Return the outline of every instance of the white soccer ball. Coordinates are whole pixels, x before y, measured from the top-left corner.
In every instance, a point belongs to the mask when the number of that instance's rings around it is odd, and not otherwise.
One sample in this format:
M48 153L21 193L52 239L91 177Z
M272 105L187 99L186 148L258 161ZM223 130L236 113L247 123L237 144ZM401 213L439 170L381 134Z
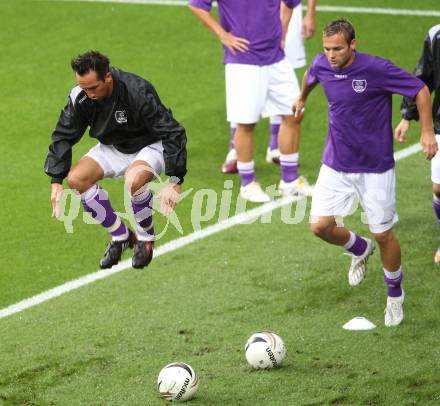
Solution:
M262 331L254 334L249 338L245 346L245 352L246 358L249 364L256 369L268 369L280 366L286 355L286 349L283 340L276 333L269 331Z
M185 363L180 362L176 363L172 363L167 365L160 371L157 382L157 386L161 396L163 398L170 401L186 401L192 399L195 395L198 389L198 375L192 367Z

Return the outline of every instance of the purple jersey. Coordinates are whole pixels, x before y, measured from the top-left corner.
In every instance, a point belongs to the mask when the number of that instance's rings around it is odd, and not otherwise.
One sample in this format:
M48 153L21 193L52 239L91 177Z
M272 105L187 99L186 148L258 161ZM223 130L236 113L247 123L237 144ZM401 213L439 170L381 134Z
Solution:
M392 94L396 93L408 97L415 98L417 94L424 86L423 82L387 60L376 56L355 52L354 62L349 66L339 70L332 68L324 54L317 55L307 73L307 80L308 86L320 82L328 99L328 132L322 162L326 165L338 171L360 173L358 172L381 173L394 167L392 121Z
M281 47L282 29L280 17L280 10L281 0L219 0L218 3L220 19L220 23L224 30L233 34L234 36L246 39L250 42L248 51L243 53L238 51L235 57L229 50L224 47L224 63L235 63L255 65L261 66L266 65L270 65L280 61L284 57L284 53ZM207 11L211 10L213 0L189 0L190 5ZM293 8L294 0L282 0L289 8Z

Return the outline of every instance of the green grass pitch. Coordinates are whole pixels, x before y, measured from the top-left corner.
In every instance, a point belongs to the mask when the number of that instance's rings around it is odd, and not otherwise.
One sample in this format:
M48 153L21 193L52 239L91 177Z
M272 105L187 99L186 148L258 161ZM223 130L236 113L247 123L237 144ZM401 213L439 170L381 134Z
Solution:
M0 405L163 405L154 385L160 368L172 361L188 362L200 373L200 389L193 405L440 405L439 351L439 271L432 262L439 232L431 209L430 166L419 153L397 163L397 187L399 222L395 229L402 246L406 293L405 320L397 329L383 327L385 291L378 254L373 255L367 280L357 289L349 288L346 275L350 261L339 248L325 244L311 235L307 219L293 226L281 222L281 209L273 212L271 222L240 225L157 259L142 273L131 269L0 321ZM108 54L114 65L152 80L165 104L171 107L176 118L187 128L189 160L185 189L195 188L176 210L185 235L195 231L190 215L196 191L209 188L221 194L225 180L233 180L233 202L239 190L238 178L221 176L219 169L227 149L229 130L225 121L223 56L217 40L183 7L74 2L1 0L0 5L1 93L2 157L0 161L3 231L0 236L0 309L65 282L95 271L108 237L100 227L83 223L81 214L73 223L73 233L67 234L62 223L50 218L49 181L42 168L51 132L74 81L68 64L72 56L93 48ZM417 60L428 28L439 22L437 17L423 17L317 12L317 35L307 43L308 62L321 48L319 32L327 22L343 14L357 27L358 50L384 56L411 72ZM320 89L311 95L302 129L300 172L315 181L326 132L326 102ZM271 371L252 371L245 361L243 347L249 335L261 329L275 330L285 341L288 353L282 368ZM263 162L268 138L268 123L263 121L257 125L255 158L258 178L265 187L279 180L279 169ZM325 0L318 4L438 10L438 1ZM353 316L364 315L379 327L369 332L346 332L340 327ZM123 210L122 181L104 183L117 210ZM358 212L346 221L350 227L365 234L369 233ZM78 159L94 144L86 135L74 149L74 159ZM181 236L172 226L157 245ZM200 224L204 227L219 221L219 207L211 219ZM418 124L412 128L410 143L418 142ZM394 126L398 121L399 97L395 98ZM156 218L159 230L165 220Z

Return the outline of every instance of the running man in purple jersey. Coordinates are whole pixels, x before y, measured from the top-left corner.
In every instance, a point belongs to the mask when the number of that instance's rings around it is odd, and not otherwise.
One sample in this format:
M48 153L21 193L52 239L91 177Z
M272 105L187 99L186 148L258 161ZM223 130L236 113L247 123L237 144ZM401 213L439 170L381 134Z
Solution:
M218 2L220 18L220 24L210 14L213 0L189 0L190 9L210 30L216 34L224 47L226 90L227 120L238 124L235 136L235 145L238 160L237 165L242 183L240 194L243 199L253 202L268 202L270 198L256 181L253 158L253 130L260 116L266 117L276 114L282 115L282 122L280 127L281 175L279 190L282 195L302 193L310 195L310 188L304 178L298 176L299 123L292 113L291 106L299 87L291 67L281 47L282 29L280 14L280 0L261 0L257 2L249 0L223 0ZM281 0L289 7L293 7L293 0Z
M397 326L403 319L403 309L404 293L401 287L402 274L400 245L393 231L393 226L397 221L395 198L395 183L392 124L392 94L396 93L415 99L421 122L421 145L427 158L431 159L438 152L432 127L431 101L429 91L423 82L387 60L356 51L355 29L346 19L332 21L323 31L324 54L317 55L304 76L300 98L292 105L296 115L301 116L308 95L318 82L322 85L328 101L328 129L321 167L312 200L311 215L311 231L326 242L344 247L353 256L348 276L349 284L355 286L362 282L366 274L366 264L374 249L374 244L369 238L364 238L345 228L339 220L349 214L357 197L360 202L368 225L379 247L388 297L385 312L385 326Z
M440 145L440 24L431 27L425 39L422 54L413 73L428 86L429 90L435 94L433 106L434 129L438 145ZM405 141L406 136L411 120L418 120L419 116L413 99L404 97L401 106L402 119L395 131L395 138L400 142ZM431 175L433 195L432 206L437 219L438 224L440 225L440 154L437 154L431 161ZM435 264L440 264L440 247L438 247L434 259Z

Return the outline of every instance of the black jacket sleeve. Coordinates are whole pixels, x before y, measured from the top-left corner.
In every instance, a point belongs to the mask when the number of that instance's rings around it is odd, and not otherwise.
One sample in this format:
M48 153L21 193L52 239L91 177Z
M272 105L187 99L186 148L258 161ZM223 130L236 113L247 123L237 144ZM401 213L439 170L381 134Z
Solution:
M68 173L70 169L72 161L72 146L80 140L87 127L87 123L81 119L75 110L73 103L69 97L68 102L61 112L60 116L55 129L52 134L52 141L49 148L44 167L45 173L52 178L51 183L61 183Z
M185 175L187 171L186 166L187 155L186 148L186 133L184 128L173 118L171 110L166 108L161 102L160 99L152 85L146 88L142 98L141 113L146 125L151 128L152 132L161 140L164 150L165 172L167 176L179 178L177 183L182 183Z
M433 62L432 44L430 38L428 34L424 42L423 51L414 71L414 75L420 79L426 84L431 94L434 89ZM418 120L419 116L416 104L414 99L406 97L404 97L401 104L400 110L403 118L407 120Z

